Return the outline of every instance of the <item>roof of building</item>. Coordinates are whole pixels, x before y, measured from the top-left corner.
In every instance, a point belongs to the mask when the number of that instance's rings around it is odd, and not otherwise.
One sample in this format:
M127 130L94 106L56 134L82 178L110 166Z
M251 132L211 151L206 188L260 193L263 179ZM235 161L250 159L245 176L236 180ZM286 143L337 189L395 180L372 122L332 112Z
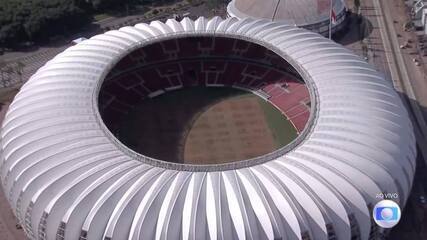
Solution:
M308 25L329 20L330 12L331 0L265 0L261 1L257 0L234 0L228 4L228 12L232 15L239 18L246 18L246 17L267 19L277 21L283 21L300 26ZM345 10L345 3L341 0L332 0L334 10L336 14L340 13Z
M415 141L408 115L392 85L370 65L349 50L317 34L291 26L265 20L201 18L194 21L186 18L179 22L172 20L126 27L95 36L67 49L38 70L22 88L10 106L1 130L1 180L9 202L28 235L51 239L65 235L69 239L76 239L80 236L90 239L178 239L207 239L301 239L303 235L316 239L327 240L331 228L339 239L350 239L352 227L357 224L362 239L369 239L371 216L367 205L376 203L376 194L382 192L399 193L398 203L404 204L409 194L415 169ZM131 150L122 144L108 131L99 114L97 96L101 83L108 72L121 58L134 49L150 42L178 36L192 36L201 34L238 37L264 45L290 61L314 90L316 109L315 118L305 138L290 151L265 161L239 164L216 168L168 163L146 157Z

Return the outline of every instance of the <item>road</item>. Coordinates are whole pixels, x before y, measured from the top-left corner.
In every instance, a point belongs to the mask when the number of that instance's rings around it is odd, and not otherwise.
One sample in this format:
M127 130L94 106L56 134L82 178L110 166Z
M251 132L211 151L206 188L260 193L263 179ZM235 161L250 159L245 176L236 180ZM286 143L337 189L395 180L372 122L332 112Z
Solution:
M417 175L420 175L420 169L425 169L427 162L427 145L426 141L427 137L426 113L427 109L427 83L425 80L425 66L418 67L413 63L412 59L417 58L422 58L414 54L409 54L399 47L404 40L398 38L398 36L407 39L414 39L414 34L396 30L396 24L403 20L403 22L408 21L405 17L406 13L398 10L404 10L403 6L395 1L391 4L389 0L373 0L372 2L377 18L385 55L389 66L389 70L392 82L397 92L399 92L403 101L407 108L413 123L415 135L417 140L418 150L418 164ZM413 190L410 197L405 217L407 227L398 228L393 232L392 239L427 239L427 219L423 216L427 216L427 209L418 203L418 197L425 194L423 185L425 185L425 178L416 176ZM412 225L407 225L409 221Z
M394 25L394 21L391 16L391 11L389 3L384 0L373 0L375 10L379 17L379 22L382 39L386 50L386 56L388 60L393 84L397 92L402 93L402 99L407 106L407 108L412 118L418 144L425 147L420 148L422 154L425 160L427 160L427 147L426 149L427 127L424 110L427 105L427 103L420 102L424 100L418 98L418 96L427 94L427 86L424 88L417 88L417 90L423 92L422 94L416 94L413 86L423 84L424 78L421 74L415 76L410 76L410 71L414 75L420 70L418 69L413 69L416 67L414 63L404 54L400 48L397 32Z
M408 20L408 14L403 0L361 0L361 10L362 18L361 29L366 28L362 31L357 31L358 26L352 23L351 30L340 42L361 56L366 58L368 62L374 66L388 78L400 95L413 123L418 145L418 151L417 168L412 191L406 207L400 224L394 228L390 236L389 240L414 239L427 239L427 205L420 204L419 197L427 193L427 176L425 176L427 161L426 127L425 122L427 115L427 80L426 73L427 65L423 64L426 60L421 57L415 49L416 39L414 32L405 32L402 27ZM400 45L409 40L412 42L407 49L400 49ZM422 66L416 66L413 61L414 57L420 61ZM353 0L346 0L348 6L352 9ZM367 44L368 48L367 52L362 51L363 44ZM349 40L348 35L356 35Z

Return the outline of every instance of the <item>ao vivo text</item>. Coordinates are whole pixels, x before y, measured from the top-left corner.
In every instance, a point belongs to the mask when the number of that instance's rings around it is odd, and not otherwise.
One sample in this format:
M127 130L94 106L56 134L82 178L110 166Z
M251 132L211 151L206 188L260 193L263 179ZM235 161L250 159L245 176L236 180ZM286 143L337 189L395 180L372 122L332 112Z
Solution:
M399 197L398 193L377 193L376 196L377 199L398 199Z

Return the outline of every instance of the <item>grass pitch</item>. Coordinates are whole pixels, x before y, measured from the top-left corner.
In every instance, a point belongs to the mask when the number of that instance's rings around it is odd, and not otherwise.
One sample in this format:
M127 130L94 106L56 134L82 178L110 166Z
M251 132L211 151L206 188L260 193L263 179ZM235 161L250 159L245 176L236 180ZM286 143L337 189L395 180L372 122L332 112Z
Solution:
M271 131L275 140L277 148L279 148L288 144L294 140L297 136L297 132L295 128L292 123L288 120L286 118L278 109L268 102L263 99L258 99L259 103L261 107L264 112L264 115Z
M288 144L297 136L297 132L290 121L275 107L252 93L232 88L219 88L191 87L170 92L144 101L130 112L123 121L118 137L125 144L136 151L148 156L173 162L195 164L213 164L237 161L255 157L268 153Z

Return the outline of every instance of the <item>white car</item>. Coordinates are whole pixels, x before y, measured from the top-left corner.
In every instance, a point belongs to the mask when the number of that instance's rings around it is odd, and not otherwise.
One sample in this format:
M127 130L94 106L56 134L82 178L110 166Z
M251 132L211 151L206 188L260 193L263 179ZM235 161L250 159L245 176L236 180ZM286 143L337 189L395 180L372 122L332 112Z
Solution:
M75 45L80 43L84 41L84 40L88 40L86 39L88 38L82 37L75 39L70 42L74 45Z

